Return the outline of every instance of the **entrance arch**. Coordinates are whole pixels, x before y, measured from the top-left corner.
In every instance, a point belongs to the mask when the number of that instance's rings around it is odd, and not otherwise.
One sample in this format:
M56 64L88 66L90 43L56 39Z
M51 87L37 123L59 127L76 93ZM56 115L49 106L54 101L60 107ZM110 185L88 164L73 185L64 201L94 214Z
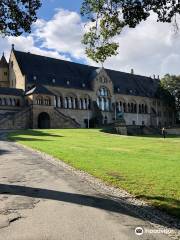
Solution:
M38 119L38 128L41 129L49 129L50 127L50 117L48 113L44 112L43 112L39 114Z

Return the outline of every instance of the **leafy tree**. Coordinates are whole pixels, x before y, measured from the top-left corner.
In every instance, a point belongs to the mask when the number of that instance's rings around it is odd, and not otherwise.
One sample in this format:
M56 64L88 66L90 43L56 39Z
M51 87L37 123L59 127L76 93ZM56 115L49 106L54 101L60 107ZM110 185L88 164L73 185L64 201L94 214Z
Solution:
M175 100L175 104L177 112L180 113L180 76L178 76L166 74L161 80L161 86L171 94L171 96L173 96Z
M41 0L0 0L0 34L5 36L6 35L19 36L24 32L30 32L32 23L36 21L37 19L37 11L41 5Z
M157 20L161 22L174 22L177 29L176 17L180 12L180 2L177 0L84 0L82 6L81 10L81 14L86 17L90 20L90 26L82 41L86 46L86 54L94 61L103 63L106 59L106 58L117 54L118 47L119 47L118 43L114 41L114 37L120 34L123 27L128 26L132 28L136 27L141 21L145 20L149 17L151 12L157 13Z

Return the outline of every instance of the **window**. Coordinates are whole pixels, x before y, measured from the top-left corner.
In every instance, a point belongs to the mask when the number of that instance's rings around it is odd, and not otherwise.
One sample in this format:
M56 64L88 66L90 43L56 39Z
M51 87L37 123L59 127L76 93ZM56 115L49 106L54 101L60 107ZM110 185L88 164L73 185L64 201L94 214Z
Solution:
M97 104L100 110L105 111L109 111L110 109L110 100L109 95L110 97L109 91L106 87L102 87L98 90L97 94L98 96L96 102L97 100Z
M133 120L132 123L134 125L136 125L136 121Z
M41 98L37 98L36 101L37 106L38 105L42 105L43 103L43 99Z
M68 106L68 99L67 96L64 100L64 108L66 108L67 110Z
M142 123L143 127L145 124L145 122L143 120Z
M51 102L49 98L45 98L44 100L44 104L47 105L51 105Z
M16 101L16 106L18 106L19 108L20 104L20 100L18 98Z

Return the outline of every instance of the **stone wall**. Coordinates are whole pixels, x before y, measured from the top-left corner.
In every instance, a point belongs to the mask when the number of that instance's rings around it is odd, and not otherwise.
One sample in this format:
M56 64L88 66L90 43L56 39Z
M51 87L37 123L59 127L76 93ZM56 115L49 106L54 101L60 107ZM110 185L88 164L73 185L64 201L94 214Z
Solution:
M26 129L30 128L30 122L31 112L30 108L25 108L20 111L16 112L7 112L1 120L0 118L0 129Z
M22 73L19 66L17 61L14 55L13 51L12 51L10 56L9 65L9 81L10 87L25 90L25 77Z
M167 134L174 135L180 135L180 128L173 128L169 129L166 129Z
M77 128L81 126L75 121L71 118L69 116L65 115L58 110L59 109L54 108L54 106L42 106L34 105L32 111L31 115L32 117L32 123L31 127L35 129L39 128L38 127L38 118L40 114L44 112L48 114L50 118L50 126L52 129L65 128Z

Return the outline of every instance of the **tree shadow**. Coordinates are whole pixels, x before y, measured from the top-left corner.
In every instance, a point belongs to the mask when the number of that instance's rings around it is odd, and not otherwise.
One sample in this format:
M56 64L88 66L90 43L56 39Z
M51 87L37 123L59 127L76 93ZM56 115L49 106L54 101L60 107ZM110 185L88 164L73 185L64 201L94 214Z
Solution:
M42 136L47 137L58 137L56 138L60 137L64 137L61 135L49 133L47 129L46 128L47 132L45 132L42 130L34 130L28 129L30 130L22 130L16 131L11 133L11 135L18 135L16 134L20 135L19 134L23 135L32 136L38 136L42 137L40 136L44 137Z
M39 188L35 188L23 186L16 185L0 184L0 194L24 196L29 197L37 198L54 200L64 202L96 208L111 212L118 213L126 215L148 221L168 227L172 227L172 222L166 223L158 217L156 217L156 214L152 215L150 207L146 206L137 206L127 202L125 199L117 198L118 202L110 198L110 196L105 198L97 196L92 196L74 193L71 193Z
M56 138L60 138L65 136L50 133L41 131L42 130L18 130L20 131L15 131L8 134L6 140L11 141L56 141ZM53 137L53 139L46 139L42 137ZM36 137L41 137L39 138L34 138ZM19 136L19 135L23 135L24 136Z
M139 195L137 196L136 197L136 198L140 198L148 201L149 199L152 202L157 203L156 205L159 205L158 203L160 203L160 205L159 208L163 210L166 210L168 212L173 213L173 215L178 216L180 219L180 200L172 198L165 197L161 196L153 196L143 195Z
M0 156L3 155L11 153L10 152L10 151L2 149L0 149Z

